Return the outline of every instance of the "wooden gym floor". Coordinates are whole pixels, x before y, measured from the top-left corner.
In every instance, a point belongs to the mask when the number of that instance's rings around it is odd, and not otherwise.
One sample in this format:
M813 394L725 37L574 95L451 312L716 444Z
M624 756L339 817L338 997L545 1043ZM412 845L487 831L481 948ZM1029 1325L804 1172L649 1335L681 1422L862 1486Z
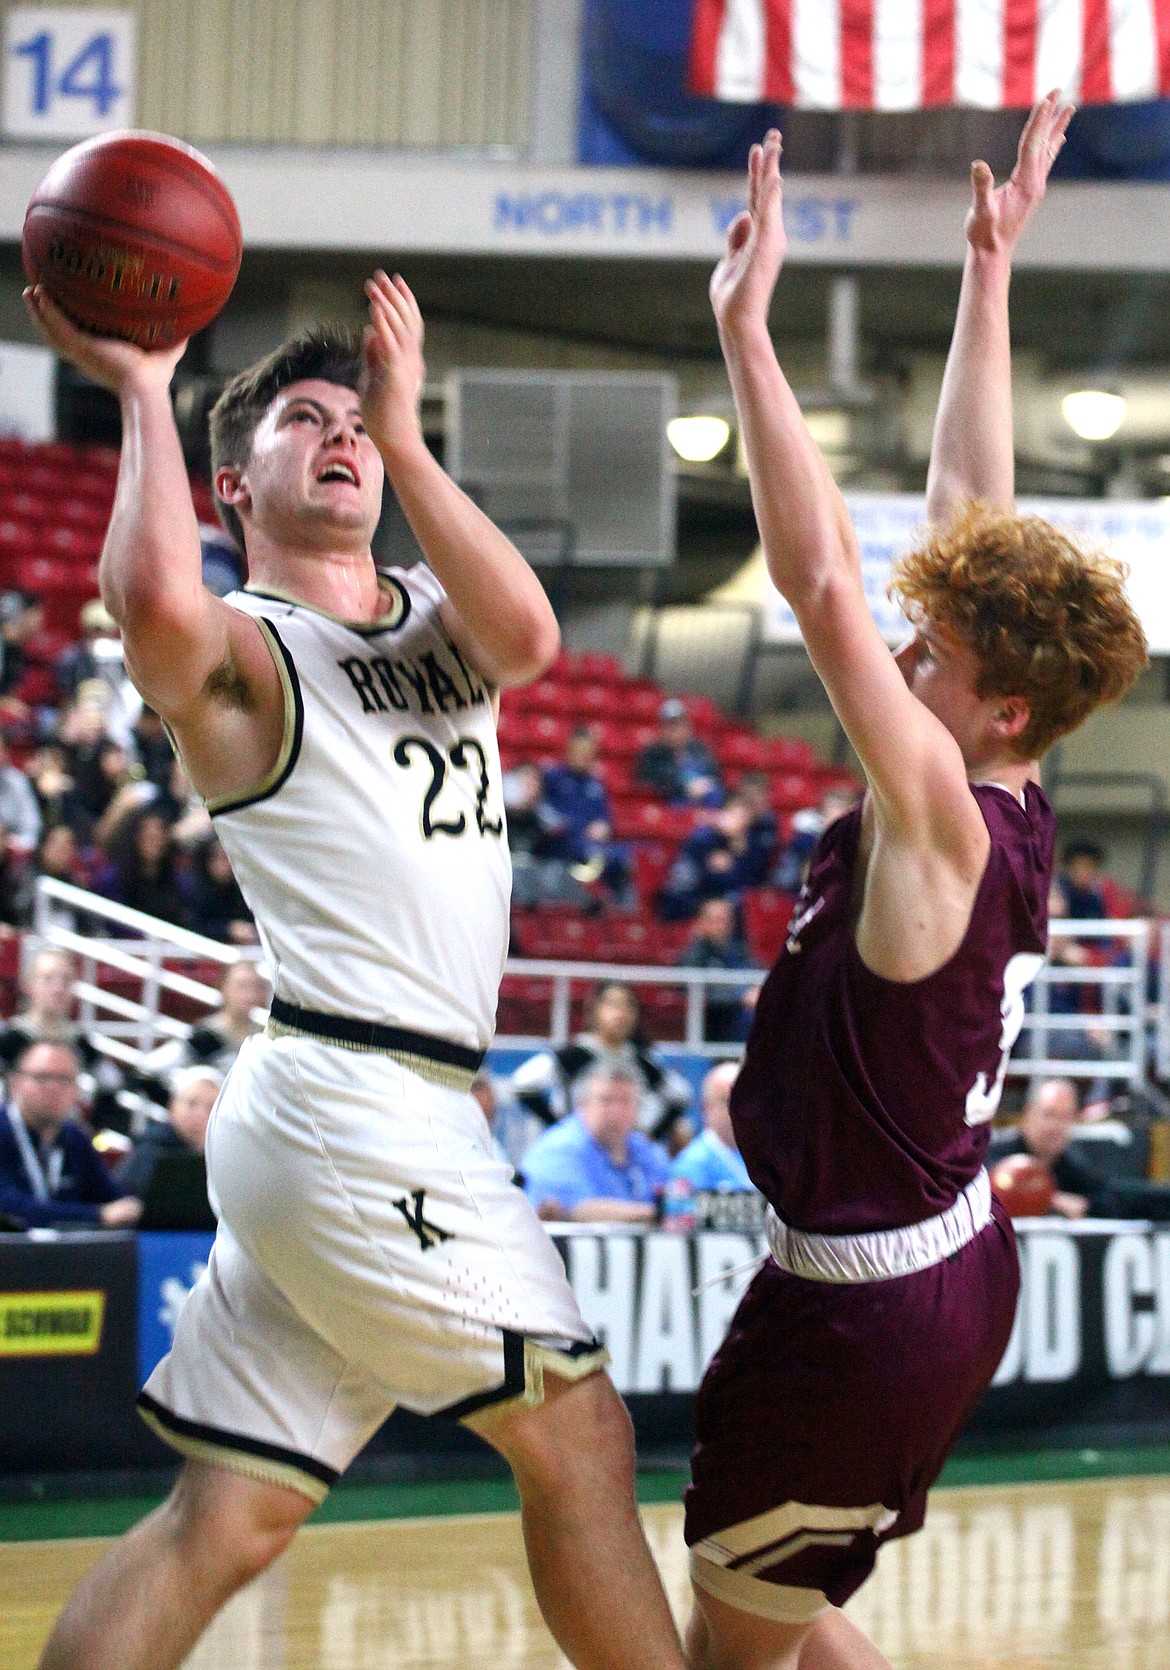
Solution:
M1019 1670L1170 1670L1170 1476L948 1489L936 1492L925 1532L884 1550L876 1574L850 1609L898 1670L964 1670L997 1665ZM515 1513L482 1514L309 1526L274 1569L230 1605L188 1662L191 1670L445 1670L550 1670L565 1663L545 1631L531 1595ZM0 1664L7 1670L32 1670L51 1621L72 1584L100 1555L106 1543L92 1538L0 1544ZM651 1544L680 1618L687 1607L688 1586L679 1507L662 1503L644 1509Z

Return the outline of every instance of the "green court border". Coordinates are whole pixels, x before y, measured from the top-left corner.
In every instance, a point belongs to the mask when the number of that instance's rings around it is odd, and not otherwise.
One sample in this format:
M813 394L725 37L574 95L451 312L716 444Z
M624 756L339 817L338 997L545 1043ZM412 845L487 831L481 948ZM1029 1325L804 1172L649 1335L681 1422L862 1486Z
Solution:
M954 1457L946 1464L939 1488L1170 1475L1170 1445L1009 1453ZM411 1483L341 1484L311 1517L310 1524L326 1524L516 1511L519 1499L510 1479L480 1479ZM118 1535L160 1502L159 1494L101 1499L79 1498L0 1503L0 1543ZM680 1501L688 1477L685 1470L645 1470L638 1475L638 1498L644 1504Z

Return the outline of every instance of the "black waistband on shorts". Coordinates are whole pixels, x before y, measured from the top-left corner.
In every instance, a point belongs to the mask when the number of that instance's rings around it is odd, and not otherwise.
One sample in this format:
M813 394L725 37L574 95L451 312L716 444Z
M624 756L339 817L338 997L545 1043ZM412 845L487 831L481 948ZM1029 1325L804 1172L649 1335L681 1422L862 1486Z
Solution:
M423 1032L300 1007L274 995L270 1007L271 1020L309 1036L353 1047L414 1056L473 1074L481 1067L486 1053Z

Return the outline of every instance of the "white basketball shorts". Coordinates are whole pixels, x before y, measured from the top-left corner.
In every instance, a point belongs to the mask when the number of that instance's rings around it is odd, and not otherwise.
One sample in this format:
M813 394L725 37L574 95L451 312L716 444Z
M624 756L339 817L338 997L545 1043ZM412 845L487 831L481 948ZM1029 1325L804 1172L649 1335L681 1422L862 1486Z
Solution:
M601 1368L606 1358L582 1317L556 1250L506 1165L495 1159L484 1115L469 1093L435 1085L389 1057L298 1036L258 1037L246 1042L214 1109L206 1143L210 1191L220 1220L210 1266L182 1310L171 1352L153 1371L138 1401L144 1419L177 1450L321 1498L397 1404L422 1414L481 1421L508 1401L541 1402L544 1370L575 1379Z

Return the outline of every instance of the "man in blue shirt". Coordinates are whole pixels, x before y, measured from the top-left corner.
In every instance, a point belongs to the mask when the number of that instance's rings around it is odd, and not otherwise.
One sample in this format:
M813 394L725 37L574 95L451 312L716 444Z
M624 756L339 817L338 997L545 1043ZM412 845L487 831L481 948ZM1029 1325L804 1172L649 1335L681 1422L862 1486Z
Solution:
M730 1114L730 1095L739 1071L739 1063L727 1061L718 1064L709 1071L702 1084L701 1093L704 1129L677 1157L671 1167L671 1179L684 1178L695 1191L745 1191L754 1188L736 1144Z
M597 740L589 726L576 726L569 738L564 762L547 767L543 774L544 803L562 820L562 834L551 839L549 853L576 867L573 873L586 880L600 880L623 909L634 903L628 849L612 840L612 814L606 787L596 772Z
M525 1189L542 1218L560 1221L650 1223L658 1216L658 1200L669 1177L669 1163L663 1149L636 1129L641 1086L634 1072L621 1066L602 1064L579 1080L577 1109L540 1136L525 1154L522 1167Z
M24 1228L54 1226L127 1227L137 1222L142 1202L122 1190L107 1171L84 1128L72 1117L77 1103L78 1060L70 1046L59 1042L32 1043L19 1058L9 1076L9 1095L0 1113L0 1215L12 1226Z

